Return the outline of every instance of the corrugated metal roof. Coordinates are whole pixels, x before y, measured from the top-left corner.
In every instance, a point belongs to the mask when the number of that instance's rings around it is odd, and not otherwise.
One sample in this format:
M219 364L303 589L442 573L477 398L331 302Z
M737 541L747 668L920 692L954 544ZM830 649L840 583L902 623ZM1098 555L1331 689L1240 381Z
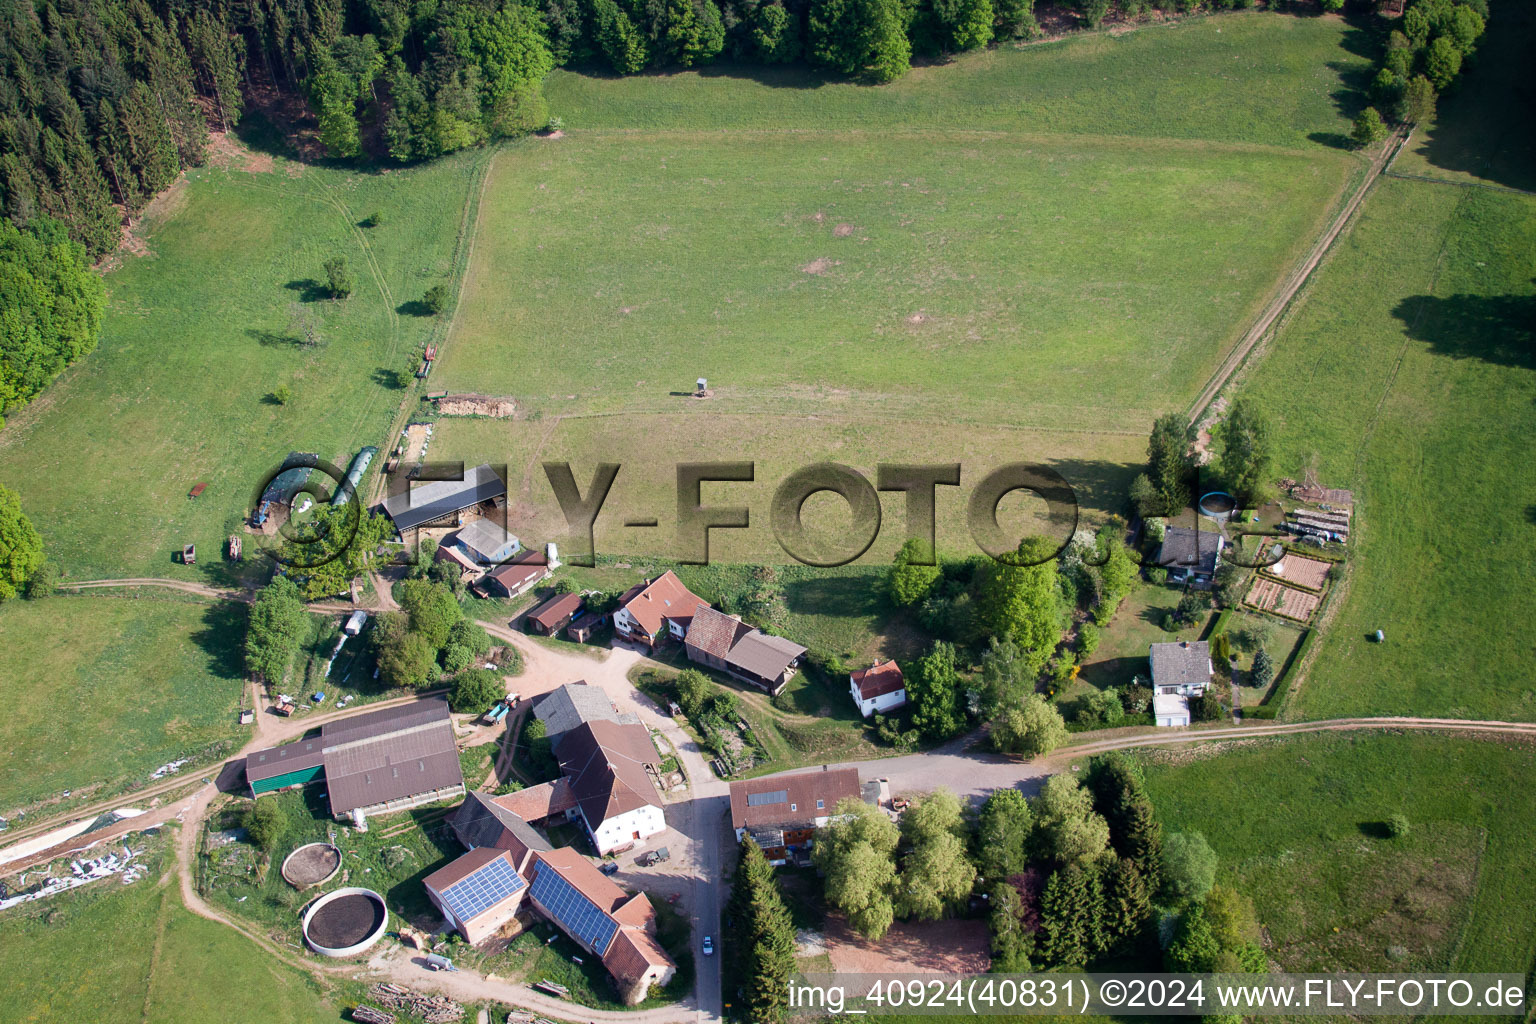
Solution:
M280 775L320 766L323 762L323 744L321 739L314 738L257 751L246 756L246 776L248 782L253 783Z
M732 648L726 658L727 664L748 674L764 679L772 680L788 669L790 665L806 652L806 648L784 638L754 630L742 636Z
M464 470L464 479L457 481L434 481L413 483L406 492L386 498L382 506L398 530L407 530L507 493L506 484L488 463Z

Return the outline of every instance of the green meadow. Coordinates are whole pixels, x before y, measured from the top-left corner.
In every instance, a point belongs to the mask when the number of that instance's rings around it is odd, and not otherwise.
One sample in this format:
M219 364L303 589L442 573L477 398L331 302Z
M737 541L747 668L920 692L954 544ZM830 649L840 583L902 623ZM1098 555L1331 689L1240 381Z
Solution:
M90 596L8 602L0 610L0 700L8 710L0 721L0 745L8 754L0 763L0 813L68 790L105 796L118 787L148 784L148 774L164 763L189 756L205 760L243 743L236 718L244 693L241 644L245 607L189 600Z
M1536 602L1527 580L1536 480L1528 442L1536 428L1536 370L1532 332L1536 319L1536 200L1477 188L1388 180L1367 202L1357 225L1319 274L1246 388L1275 417L1279 429L1278 474L1299 477L1311 466L1328 485L1354 488L1359 509L1346 592L1294 702L1305 718L1377 713L1529 720L1536 718L1529 633ZM1379 627L1387 636L1383 645L1367 639Z
M0 995L9 1021L25 1024L91 1020L105 1024L204 1024L215 1019L230 1024L327 1024L341 1019L345 1003L308 976L266 955L243 936L223 925L192 914L182 906L173 873L165 883L155 881L169 864L169 854L151 854L152 871L127 889L114 878L9 911L0 922L0 948L10 965L0 980Z
M1528 976L1536 960L1536 922L1529 913L1529 885L1536 859L1529 837L1536 824L1529 788L1536 750L1526 742L1414 734L1360 734L1255 741L1147 755L1147 784L1165 832L1200 831L1220 858L1216 881L1235 886L1251 897L1271 940L1266 953L1288 970L1402 972L1428 970L1507 972ZM1402 840L1386 839L1385 822L1396 812L1408 817L1411 832Z
M413 306L427 287L452 278L458 232L487 154L474 152L406 171L346 171L275 160L266 172L204 166L160 199L140 230L148 252L121 257L121 266L107 275L109 303L100 345L0 432L0 480L19 493L52 558L74 578L160 576L227 581L237 573L220 558L224 544L251 509L262 484L290 451L312 452L343 467L364 444L383 447L419 349L438 323ZM336 303L320 296L321 263L335 254L346 259L357 284L350 298ZM178 555L186 542L198 545L198 565L183 568ZM306 346L296 317L312 322L320 340ZM367 230L356 225L376 209L385 215L382 225ZM209 483L200 498L187 497L197 482ZM273 398L285 386L292 395L286 405Z

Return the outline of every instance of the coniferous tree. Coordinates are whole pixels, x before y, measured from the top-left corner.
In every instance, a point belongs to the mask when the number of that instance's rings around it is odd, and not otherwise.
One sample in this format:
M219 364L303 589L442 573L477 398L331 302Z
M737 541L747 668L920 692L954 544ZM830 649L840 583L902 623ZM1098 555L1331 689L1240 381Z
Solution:
M1059 967L1083 967L1093 955L1096 938L1092 917L1095 903L1090 887L1089 872L1076 863L1054 873L1046 884L1041 903L1041 919L1038 946L1040 959L1046 964Z
M794 926L770 864L754 840L748 835L740 843L738 864L729 904L736 975L741 981L748 1020L771 1022L780 1019L788 1005L788 982L795 969L795 947Z

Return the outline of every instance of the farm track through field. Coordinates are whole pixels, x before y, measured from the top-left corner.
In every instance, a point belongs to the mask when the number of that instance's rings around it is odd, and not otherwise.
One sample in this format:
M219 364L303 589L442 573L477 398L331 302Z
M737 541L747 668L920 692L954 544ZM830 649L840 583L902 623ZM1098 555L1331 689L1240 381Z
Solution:
M1187 419L1196 423L1242 365L1251 352L1268 333L1343 233L1377 180L1408 140L1408 134L1399 132L1393 134L1374 158L1362 180L1300 265L1286 279L1281 289L1264 308L1256 321L1240 339L1189 408Z

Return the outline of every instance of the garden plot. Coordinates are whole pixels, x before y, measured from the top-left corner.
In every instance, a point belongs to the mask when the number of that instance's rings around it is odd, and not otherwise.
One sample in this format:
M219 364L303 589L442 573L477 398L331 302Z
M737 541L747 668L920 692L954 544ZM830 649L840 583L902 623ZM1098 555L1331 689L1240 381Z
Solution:
M1307 622L1321 601L1322 596L1282 584L1275 580L1257 576L1244 601L1252 607L1301 622Z
M1282 560L1265 573L1292 585L1312 591L1323 591L1331 563L1322 560L1307 558L1293 554L1287 554Z

